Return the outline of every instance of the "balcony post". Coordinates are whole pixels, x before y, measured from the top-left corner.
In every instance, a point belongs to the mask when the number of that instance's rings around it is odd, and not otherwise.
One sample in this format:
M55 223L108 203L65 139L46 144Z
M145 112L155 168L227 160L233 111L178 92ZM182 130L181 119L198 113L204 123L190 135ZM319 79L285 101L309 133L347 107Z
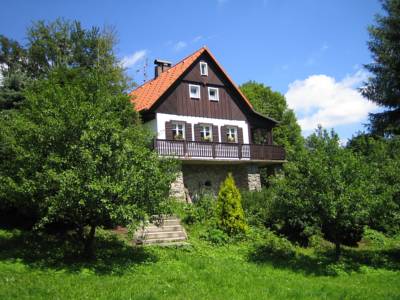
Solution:
M242 157L242 145L240 142L238 145L238 158L241 159Z
M186 158L187 154L187 147L186 140L183 140L183 156L185 156Z
M215 158L216 157L215 144L216 143L212 142L212 157Z

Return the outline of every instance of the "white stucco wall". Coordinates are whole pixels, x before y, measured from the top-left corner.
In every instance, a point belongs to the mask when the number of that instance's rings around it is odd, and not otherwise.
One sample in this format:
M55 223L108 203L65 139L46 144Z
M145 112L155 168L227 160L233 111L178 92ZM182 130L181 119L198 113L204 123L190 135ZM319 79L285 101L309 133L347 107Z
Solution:
M218 126L218 132L220 133L221 126L228 125L234 126L241 127L243 131L243 143L248 145L249 141L249 133L247 121L235 120L220 119L212 118L196 117L176 115L171 114L157 113L155 119L145 123L150 129L157 133L157 139L166 139L165 124L168 121L183 121L192 124L192 138L194 141L194 124L203 123L207 123L212 124ZM221 142L221 137L218 133L219 138L219 142ZM156 124L148 124L146 123L150 123L154 121Z

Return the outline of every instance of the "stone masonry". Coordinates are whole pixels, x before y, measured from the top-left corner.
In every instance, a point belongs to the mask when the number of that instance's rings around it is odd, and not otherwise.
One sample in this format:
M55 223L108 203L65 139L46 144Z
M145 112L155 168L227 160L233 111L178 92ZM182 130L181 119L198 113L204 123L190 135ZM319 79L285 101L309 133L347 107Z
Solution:
M258 167L254 165L200 165L194 164L192 165L182 165L182 170L178 175L176 180L171 185L170 195L180 201L190 202L191 200L195 201L204 193L210 193L217 195L220 186L230 172L232 173L237 186L241 189L257 190L261 189L261 182Z

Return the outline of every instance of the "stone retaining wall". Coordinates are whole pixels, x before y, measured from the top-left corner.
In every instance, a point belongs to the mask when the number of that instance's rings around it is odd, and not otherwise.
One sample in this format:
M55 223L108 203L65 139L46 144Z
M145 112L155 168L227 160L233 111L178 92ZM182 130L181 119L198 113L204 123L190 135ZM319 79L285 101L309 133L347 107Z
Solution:
M182 165L182 170L178 175L176 181L171 186L171 196L172 196L181 201L185 201L190 202L191 200L196 201L204 192L210 192L217 195L220 186L227 176L229 172L233 175L237 186L241 189L257 190L261 189L261 182L258 167L254 165Z

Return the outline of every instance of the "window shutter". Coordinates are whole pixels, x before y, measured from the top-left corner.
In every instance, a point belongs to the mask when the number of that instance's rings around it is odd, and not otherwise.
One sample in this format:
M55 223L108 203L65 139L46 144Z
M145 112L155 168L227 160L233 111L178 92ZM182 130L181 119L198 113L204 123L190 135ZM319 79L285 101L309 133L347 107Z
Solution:
M201 141L200 130L200 124L194 124L194 131L195 139L193 140L197 141Z
M219 142L218 133L218 126L214 125L212 125L212 136L213 142L219 143L217 142Z
M238 143L243 144L243 129L241 127L237 127L237 132L238 136L237 140L238 138Z
M189 123L185 122L185 139L188 141L192 141L192 125Z
M221 126L221 132L220 130L221 136L221 141L222 143L226 143L227 142L226 131L226 126Z
M171 121L167 121L166 123L165 121L165 129L166 139L168 140L172 140L173 138L172 127L172 123Z

